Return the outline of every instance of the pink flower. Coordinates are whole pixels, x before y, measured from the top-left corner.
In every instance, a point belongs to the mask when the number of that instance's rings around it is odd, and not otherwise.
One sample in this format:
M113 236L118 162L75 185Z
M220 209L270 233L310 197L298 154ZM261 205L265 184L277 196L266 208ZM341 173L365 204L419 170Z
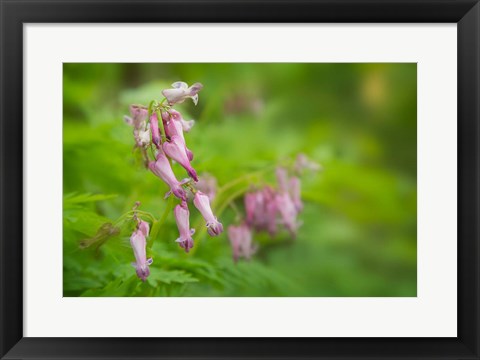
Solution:
M173 136L177 136L183 142L188 159L191 161L193 160L193 153L187 148L183 132L183 128L181 123L179 119L183 119L181 115L178 111L172 109L167 112L162 112L162 118L165 128L166 135L170 140Z
M263 191L256 191L254 196L255 200L255 208L253 220L254 225L256 229L260 231L265 229L267 222L265 209L266 207L266 202L265 195Z
M161 148L160 148L156 156L156 161L150 161L148 165L150 170L157 176L161 178L170 188L172 193L177 197L181 199L186 199L186 194L182 187L182 183L177 180L174 174L170 164L167 158Z
M281 167L277 167L276 172L276 176L279 190L282 192L288 192L288 176L287 171L286 169Z
M148 123L145 129L134 129L133 133L135 139L135 143L137 147L143 147L147 146L150 142L151 133L149 127Z
M180 204L175 207L174 212L176 221L180 236L176 241L188 253L193 246L193 241L192 236L196 229L190 229L189 220L189 212L188 207L186 201L183 200Z
M206 222L207 229L210 236L216 236L223 232L223 226L217 219L213 214L210 205L209 197L200 191L196 191L193 201L195 206L200 212Z
M272 237L276 235L277 231L277 215L278 211L275 190L268 186L263 190L265 201L265 210L264 208L265 216L265 220L266 226L265 224L266 229Z
M246 214L246 220L247 224L252 225L254 224L255 217L256 201L256 194L251 192L250 193L246 193L244 197L245 210Z
M156 113L153 113L150 117L150 126L152 134L152 141L156 146L158 149L161 143L159 128L158 122L158 118Z
M182 118L181 117L180 121L182 125L183 131L188 133L193 127L195 124L195 120L185 120Z
M246 223L254 228L258 231L266 230L274 228L270 224L270 214L273 209L270 204L273 193L273 189L267 186L265 189L257 191L252 193L248 193L245 195L245 199Z
M134 129L139 130L143 128L145 128L146 120L148 116L148 110L146 107L139 105L131 105L130 108L131 117L127 116L123 116L126 123L134 127Z
M146 121L148 114L148 109L140 105L131 105L130 108L131 117L129 116L124 116L124 120L128 125L133 126L133 132L135 140L136 147L144 147L150 143L150 131L149 126Z
M199 181L195 170L191 165L183 143L180 137L175 135L171 137L170 142L165 142L163 145L163 149L166 155L180 164L195 181Z
M162 91L162 93L165 97L170 105L178 103L183 103L187 98L191 98L196 106L198 102L198 93L204 86L200 83L196 83L189 87L187 83L178 81L172 84L173 89L167 89Z
M215 177L209 174L205 173L200 176L198 181L196 185L196 188L206 194L211 202L214 200L217 190L217 181Z
M194 125L195 124L195 120L191 120L187 121L183 119L183 117L180 112L177 111L173 109L172 109L169 111L172 116L173 120L174 120L180 123L182 127L182 130L186 132L189 132Z
M295 237L300 223L297 222L297 211L294 203L288 193L280 193L276 195L276 201L277 207L282 219L284 225L289 231L293 237Z
M136 268L136 273L139 278L144 282L150 273L149 266L153 261L151 258L147 259L146 256L146 238L149 233L149 224L141 220L140 220L135 231L132 234L130 238L130 242L135 256L136 262L131 264Z
M297 211L298 212L302 211L303 207L303 203L301 199L301 183L299 178L297 177L293 177L291 178L290 179L290 194L293 202Z
M256 249L252 243L252 233L250 228L244 223L237 226L232 225L228 227L228 236L232 247L233 257L235 262L242 257L248 259L255 253Z

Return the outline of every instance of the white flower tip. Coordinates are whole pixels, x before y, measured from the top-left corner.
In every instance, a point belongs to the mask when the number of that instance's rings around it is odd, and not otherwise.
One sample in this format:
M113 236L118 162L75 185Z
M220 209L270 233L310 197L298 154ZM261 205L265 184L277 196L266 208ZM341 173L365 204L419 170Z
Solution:
M180 81L176 81L178 82L174 82L171 86L174 88L179 89L186 89L188 88L188 84L184 82Z
M187 121L183 120L182 123L182 128L184 132L189 132L195 124L195 120L189 120Z
M191 97L195 105L199 104L198 103L198 94L195 94L195 95Z
M123 118L124 122L129 125L132 126L133 126L133 119L129 116L125 115Z

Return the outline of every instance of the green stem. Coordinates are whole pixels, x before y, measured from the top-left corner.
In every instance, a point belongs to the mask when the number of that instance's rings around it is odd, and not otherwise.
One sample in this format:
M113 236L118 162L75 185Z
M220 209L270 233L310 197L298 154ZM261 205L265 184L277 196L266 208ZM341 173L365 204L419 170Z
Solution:
M244 181L262 174L276 167L278 165L271 165L263 169L249 173L246 174L228 183L223 186L218 190L217 194L222 193L232 187Z
M148 250L149 248L150 250L153 245L154 240L158 237L159 232L162 226L165 222L173 207L174 201L174 196L172 195L168 198L167 203L164 212L159 220L154 222L150 233L150 241L148 244Z
M155 217L150 213L144 211L138 210L131 210L123 214L116 220L114 224L116 225L125 220L125 218L134 213L137 213L144 216L148 217L154 222L156 221Z
M159 125L159 127L162 139L162 143L164 143L166 140L166 133L164 127L163 120L161 115L161 111L157 108L156 113L157 113L157 117Z
M152 113L152 110L154 106L154 105L156 102L156 100L152 100L149 104L148 109L148 115L149 119Z

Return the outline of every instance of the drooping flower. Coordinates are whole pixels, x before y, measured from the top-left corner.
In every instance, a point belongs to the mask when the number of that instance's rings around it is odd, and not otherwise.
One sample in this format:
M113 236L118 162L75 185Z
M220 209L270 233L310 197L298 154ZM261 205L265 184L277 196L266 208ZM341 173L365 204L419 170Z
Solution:
M244 199L245 208L246 216L246 220L247 224L252 225L254 224L255 215L256 203L256 194L252 192L250 192L245 194Z
M149 144L150 144L150 127L146 121L148 117L148 109L141 105L131 105L130 110L131 116L124 115L124 121L129 125L133 127L133 132L135 140L135 147L143 148Z
M277 167L276 172L276 176L279 190L282 192L287 192L288 190L288 174L286 169L282 167Z
M266 201L264 192L262 191L259 191L255 192L255 202L254 221L254 225L257 230L260 231L264 230L266 228L267 222L265 210Z
M174 136L176 136L183 142L188 159L191 161L193 160L193 153L187 148L183 132L183 128L181 123L179 119L182 119L181 114L177 111L172 109L168 112L162 112L162 118L165 129L166 135L170 140Z
M163 144L163 149L166 155L181 165L193 179L197 182L198 178L195 169L191 165L183 143L180 137L175 135L171 137L170 141Z
M131 117L129 116L124 116L124 121L129 125L134 127L134 129L139 130L143 128L145 128L146 121L148 116L148 110L146 107L139 105L131 105L130 108Z
M301 199L301 182L299 178L295 176L294 176L290 178L290 194L293 202L297 211L298 212L302 211L303 207L303 203Z
M193 202L195 206L200 212L206 222L207 230L210 236L216 236L223 232L223 225L217 219L213 214L211 208L209 199L207 195L200 191L197 191L194 196Z
M269 197L272 190L269 186L264 189L251 192L246 194L244 200L245 200L246 222L249 226L254 228L258 231L269 230L269 215L268 211Z
M187 121L183 119L183 117L180 112L179 112L175 110L171 109L170 112L174 120L180 122L180 123L182 126L182 130L185 132L189 132L194 125L195 124L195 120L189 120Z
M150 117L150 126L152 134L152 142L157 146L155 147L159 148L161 144L160 132L159 131L158 118L156 113L154 112Z
M252 232L250 228L247 224L243 223L237 226L233 225L229 226L227 231L230 243L231 243L233 256L235 262L242 257L248 259L256 252L256 248L252 243Z
M297 231L300 224L297 221L297 211L294 203L289 194L284 192L285 193L276 193L276 201L277 207L282 219L284 225L289 231L293 237L297 237L296 236Z
M275 200L276 195L275 190L269 186L268 186L263 189L265 204L265 230L267 230L272 237L276 235L277 231L277 217L278 209L276 199Z
M201 191L207 195L211 203L213 201L216 195L218 183L215 177L207 173L203 173L199 178L199 180L196 185L197 189Z
M186 201L182 201L181 204L177 205L174 210L175 217L180 236L176 241L179 243L180 247L184 248L187 254L194 244L192 237L196 229L190 228L189 219L189 212L188 207Z
M178 103L183 103L187 98L191 98L196 106L198 102L198 93L204 86L200 83L196 83L189 87L187 83L179 81L172 84L172 89L167 89L162 91L162 93L165 97L170 105Z
M143 147L147 146L150 142L151 134L148 123L145 129L134 129L134 134L135 142L137 147Z
M182 186L182 182L179 182L176 177L167 158L161 148L160 148L156 156L156 161L150 161L148 165L150 170L157 176L161 178L170 188L172 193L177 197L184 200L186 199L186 194Z
M136 262L131 264L136 268L136 273L139 278L144 282L150 274L149 266L153 261L151 258L147 259L146 256L146 239L149 233L149 226L147 222L140 220L135 231L132 234L130 238L130 242L135 256Z

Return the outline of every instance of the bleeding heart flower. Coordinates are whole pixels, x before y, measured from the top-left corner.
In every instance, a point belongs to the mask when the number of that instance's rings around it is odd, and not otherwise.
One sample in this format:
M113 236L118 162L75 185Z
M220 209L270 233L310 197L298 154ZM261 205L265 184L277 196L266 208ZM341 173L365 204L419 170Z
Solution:
M256 252L256 248L252 243L252 232L250 228L247 224L244 223L237 226L233 225L228 227L228 236L232 247L233 257L235 262L242 257L248 259Z
M293 201L288 193L276 193L276 200L277 208L282 218L283 223L289 231L293 237L296 237L297 230L300 225L297 221L297 211L295 205Z
M207 230L210 236L216 236L223 232L223 226L217 219L213 214L208 196L200 191L197 191L194 196L193 202L195 206L200 212L206 222Z
M131 264L136 268L136 273L139 278L144 282L150 274L149 265L151 265L153 261L151 258L147 259L146 256L146 238L149 233L149 224L141 220L140 220L135 231L132 234L130 238L130 242L135 256L136 262Z
M246 220L247 224L252 225L254 224L255 213L256 205L256 194L252 192L250 192L245 194L244 199L245 208L246 216Z
M276 176L279 190L282 192L288 192L288 174L286 169L282 167L277 167L276 172Z
M150 117L150 126L152 134L152 141L156 146L158 149L161 144L160 131L159 132L158 118L156 113L153 113Z
M170 163L161 148L160 148L156 156L156 161L152 161L148 163L149 168L154 174L162 179L170 188L172 193L177 197L184 200L186 199L186 194L182 187L182 182L179 182L176 178L171 167Z
M198 178L196 172L190 163L189 158L185 149L185 146L180 137L176 135L171 137L170 142L165 142L163 145L163 149L166 155L181 165L193 179L197 182Z
M128 116L124 116L124 121L131 126L132 126L137 130L144 129L145 127L146 121L148 117L148 110L146 107L139 105L131 105L130 108L131 117Z
M149 127L148 123L145 129L139 129L141 130L134 129L133 134L134 132L135 143L137 147L141 147L142 148L150 144L151 133Z
M187 148L183 132L183 128L181 123L179 119L182 119L181 114L177 111L172 109L168 112L162 112L162 118L166 134L166 135L170 140L174 136L176 136L183 142L188 159L191 161L193 160L193 153Z
M182 201L181 204L177 205L174 210L175 217L180 236L176 241L188 253L191 248L192 248L194 244L192 237L196 229L190 228L189 219L189 210L186 201Z
M301 182L299 178L295 176L291 178L290 179L290 194L293 202L297 211L298 212L302 211L303 207L303 203L301 199Z
M198 93L204 86L200 83L196 83L189 87L187 83L179 81L172 84L172 89L167 89L162 91L162 93L165 97L170 105L178 103L183 103L187 98L191 98L196 106L198 102Z

